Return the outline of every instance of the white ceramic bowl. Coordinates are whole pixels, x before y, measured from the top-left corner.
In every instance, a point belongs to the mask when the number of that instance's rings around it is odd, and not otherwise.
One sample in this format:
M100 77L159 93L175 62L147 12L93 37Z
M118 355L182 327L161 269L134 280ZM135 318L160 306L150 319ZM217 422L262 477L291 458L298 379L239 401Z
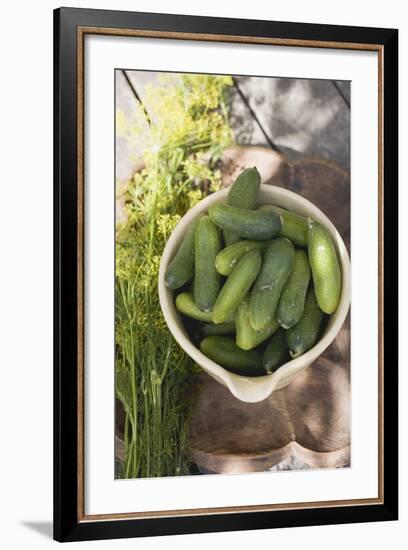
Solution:
M159 273L159 295L161 307L168 327L175 339L188 355L210 375L219 382L224 385L239 399L246 402L257 402L266 398L275 390L282 388L291 382L297 373L309 366L330 344L337 335L343 324L348 312L350 301L350 261L345 244L334 226L326 216L314 204L295 193L276 186L262 184L259 193L259 204L273 204L284 207L306 217L310 217L324 225L329 232L334 242L340 263L342 274L342 292L338 309L329 319L323 335L314 347L302 355L285 363L274 373L259 377L247 377L235 374L230 372L207 357L193 344L184 327L181 316L175 307L173 291L165 287L164 276L168 265L174 256L185 234L188 227L199 214L206 212L211 205L220 202L225 202L228 192L228 188L223 189L207 197L187 212L178 224L166 244L161 261Z

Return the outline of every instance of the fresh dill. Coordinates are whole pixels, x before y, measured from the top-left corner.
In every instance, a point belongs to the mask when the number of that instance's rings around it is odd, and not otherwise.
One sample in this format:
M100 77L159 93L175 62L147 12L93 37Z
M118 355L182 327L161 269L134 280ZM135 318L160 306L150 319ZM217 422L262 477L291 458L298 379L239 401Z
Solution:
M133 120L127 120L123 112L117 111L117 133L127 140L135 154L142 157L144 168L136 174L126 187L122 198L124 205L124 219L116 227L115 327L116 349L115 369L116 373L115 393L122 406L124 419L119 431L124 442L125 456L118 476L123 478L185 475L189 473L191 458L188 443L189 420L193 400L192 379L196 366L174 340L166 326L160 307L158 295L158 270L163 249L172 231L182 215L209 192L221 188L221 176L216 167L224 149L232 143L232 132L228 123L227 94L232 82L231 78L206 75L162 75L158 82L146 87L143 106L136 104Z

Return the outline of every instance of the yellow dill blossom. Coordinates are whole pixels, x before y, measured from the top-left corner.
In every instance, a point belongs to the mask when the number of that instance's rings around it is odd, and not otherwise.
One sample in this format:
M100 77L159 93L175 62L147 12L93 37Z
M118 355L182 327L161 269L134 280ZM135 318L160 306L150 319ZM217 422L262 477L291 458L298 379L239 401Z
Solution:
M158 216L157 223L157 230L158 234L163 236L164 240L166 241L180 220L180 215L162 214Z
M203 194L201 190L200 189L196 189L187 192L187 197L188 195L190 207L192 207L199 203L202 199L203 198Z

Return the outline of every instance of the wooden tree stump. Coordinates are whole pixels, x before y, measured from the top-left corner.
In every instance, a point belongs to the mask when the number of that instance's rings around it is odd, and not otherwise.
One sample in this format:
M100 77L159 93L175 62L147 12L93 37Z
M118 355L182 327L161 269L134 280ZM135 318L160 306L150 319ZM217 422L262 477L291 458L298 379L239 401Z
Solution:
M321 357L314 365L300 373L291 384L261 402L249 404L238 400L224 387L204 373L199 375L200 391L191 427L191 440L193 459L201 469L218 473L234 473L264 471L290 457L313 468L330 468L348 465L350 458L350 437L349 406L350 397L348 372L344 365L335 363Z

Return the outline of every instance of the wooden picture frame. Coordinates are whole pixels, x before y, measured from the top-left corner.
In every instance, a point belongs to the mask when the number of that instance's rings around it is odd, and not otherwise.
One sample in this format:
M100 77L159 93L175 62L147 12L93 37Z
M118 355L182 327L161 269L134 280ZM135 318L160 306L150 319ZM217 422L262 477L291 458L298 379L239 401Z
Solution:
M398 217L397 201L398 127L398 30L387 29L232 19L65 8L54 11L54 323L54 538L59 541L66 541L271 528L282 527L394 520L398 518L398 458L397 435L398 353L397 235ZM209 508L128 514L86 515L84 504L84 345L84 233L86 229L84 211L84 37L90 34L180 40L207 41L223 43L277 45L296 47L375 51L377 55L379 71L378 90L379 109L378 164L378 185L379 193L378 216L379 285L378 294L379 319L378 382L378 467L379 493L376 498L325 502L306 502L257 506L238 506L222 509Z

